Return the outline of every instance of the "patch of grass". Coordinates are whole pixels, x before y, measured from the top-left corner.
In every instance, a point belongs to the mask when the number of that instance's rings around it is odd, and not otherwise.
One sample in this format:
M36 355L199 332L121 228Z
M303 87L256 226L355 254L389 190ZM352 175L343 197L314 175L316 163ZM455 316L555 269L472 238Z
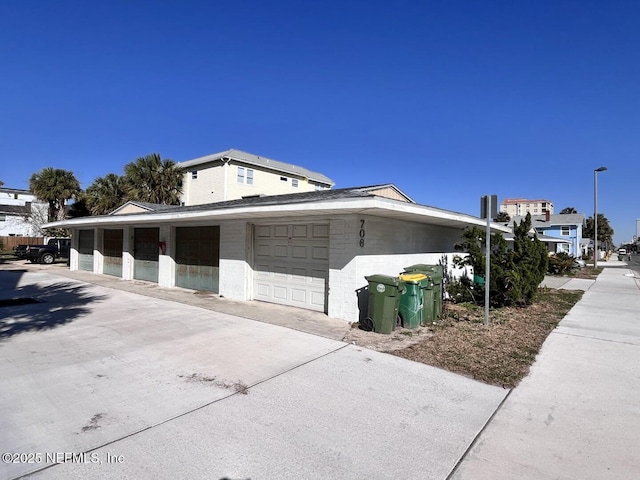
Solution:
M535 303L525 308L509 307L490 310L490 326L484 326L484 309L470 304L447 305L443 319L432 327L433 334L423 341L405 349L387 352L401 357L428 364L470 377L487 383L509 388L515 387L521 379L527 375L530 367L548 335L582 296L583 291L541 289Z
M569 276L576 278L591 279L595 279L599 275L603 268L595 268L592 266L587 266L578 270L574 271L569 274Z

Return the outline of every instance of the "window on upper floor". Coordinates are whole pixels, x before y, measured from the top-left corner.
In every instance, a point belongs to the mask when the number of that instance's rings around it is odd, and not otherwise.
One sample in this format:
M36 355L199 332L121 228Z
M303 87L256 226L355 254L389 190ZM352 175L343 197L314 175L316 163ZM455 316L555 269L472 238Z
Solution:
M298 186L298 181L299 183L298 179L292 179L292 187L297 188Z
M192 171L191 172L191 179L194 180L198 178L198 171L196 170Z
M564 236L570 236L570 227L568 226L561 226L561 235Z
M281 176L280 179L280 181L287 182L288 180L288 178L283 176Z
M253 169L237 166L237 183L249 185L253 185L254 181L254 171Z

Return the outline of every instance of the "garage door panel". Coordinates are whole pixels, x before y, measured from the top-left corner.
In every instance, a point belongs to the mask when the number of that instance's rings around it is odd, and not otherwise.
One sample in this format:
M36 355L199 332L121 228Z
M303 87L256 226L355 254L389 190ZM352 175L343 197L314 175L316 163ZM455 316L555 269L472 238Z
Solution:
M312 230L312 237L315 238L319 238L328 239L329 235L329 226L327 225L313 225Z
M307 291L302 289L297 289L293 288L295 289L291 289L291 296L292 294L291 300L296 303L301 304L306 304L307 302Z
M315 310L320 310L320 309L324 310L325 301L325 297L324 293L321 293L312 291L311 294L310 300L310 304L314 307Z
M273 276L276 278L287 279L288 275L289 275L287 266L276 266L274 267L273 268Z
M308 250L306 246L293 246L292 249L292 257L293 259L306 260L306 259L308 255Z
M273 256L277 258L288 258L288 246L286 245L274 245L273 252Z
M271 286L268 284L261 282L256 282L255 291L256 295L262 297L269 297L271 294Z
M328 277L328 225L310 224L308 225L281 225L271 226L269 238L265 237L268 226L256 226L256 239L254 243L255 258L254 295L256 299L322 311L325 307L326 284Z
M311 258L314 260L328 261L329 255L329 251L328 247L324 246L314 246L313 245L312 250Z
M287 288L283 286L277 286L277 285L273 287L273 296L275 299L282 300L286 301L288 298L287 293Z
M264 257L270 257L271 255L271 245L265 244L257 244L255 248L257 258Z
M256 236L259 238L264 238L262 237L269 238L271 235L271 228L268 226L256 226Z
M278 238L288 238L289 234L288 233L289 231L288 226L284 225L279 225L281 226L274 226L273 231L273 237Z
M307 225L294 225L292 229L292 237L295 238L306 238L308 230Z

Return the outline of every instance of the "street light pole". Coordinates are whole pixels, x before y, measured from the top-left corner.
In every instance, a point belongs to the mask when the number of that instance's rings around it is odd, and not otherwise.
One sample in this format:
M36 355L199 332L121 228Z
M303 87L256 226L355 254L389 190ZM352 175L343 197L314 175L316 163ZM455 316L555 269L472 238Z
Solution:
M598 212L597 193L597 173L607 170L607 167L603 166L594 170L594 268L597 268L598 252L598 242L597 219Z

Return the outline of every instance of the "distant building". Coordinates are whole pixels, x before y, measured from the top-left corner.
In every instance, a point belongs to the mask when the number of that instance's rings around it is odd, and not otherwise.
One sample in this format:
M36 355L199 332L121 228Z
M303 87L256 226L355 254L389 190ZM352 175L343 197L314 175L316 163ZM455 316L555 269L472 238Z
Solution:
M533 200L521 198L517 198L513 199L504 199L500 205L500 212L506 212L510 217L519 216L526 216L527 212L533 215L545 215L546 213L553 214L554 210L554 207L552 202L548 200L540 199Z
M48 203L37 200L33 193L27 190L15 189L0 187L0 236L37 236L42 235L38 226L48 221Z
M255 196L280 195L331 189L334 183L331 179L322 174L300 166L286 163L234 149L233 149L178 163L185 171L181 203L186 206L233 200Z
M548 250L554 253L564 252L579 258L586 253L587 243L583 241L582 233L585 220L584 214L563 214L553 215L547 212L545 215L531 216L532 227L538 234L547 237L543 240L547 245ZM524 220L525 216L513 216L509 225L512 226L519 223ZM563 241L553 241L554 237Z

